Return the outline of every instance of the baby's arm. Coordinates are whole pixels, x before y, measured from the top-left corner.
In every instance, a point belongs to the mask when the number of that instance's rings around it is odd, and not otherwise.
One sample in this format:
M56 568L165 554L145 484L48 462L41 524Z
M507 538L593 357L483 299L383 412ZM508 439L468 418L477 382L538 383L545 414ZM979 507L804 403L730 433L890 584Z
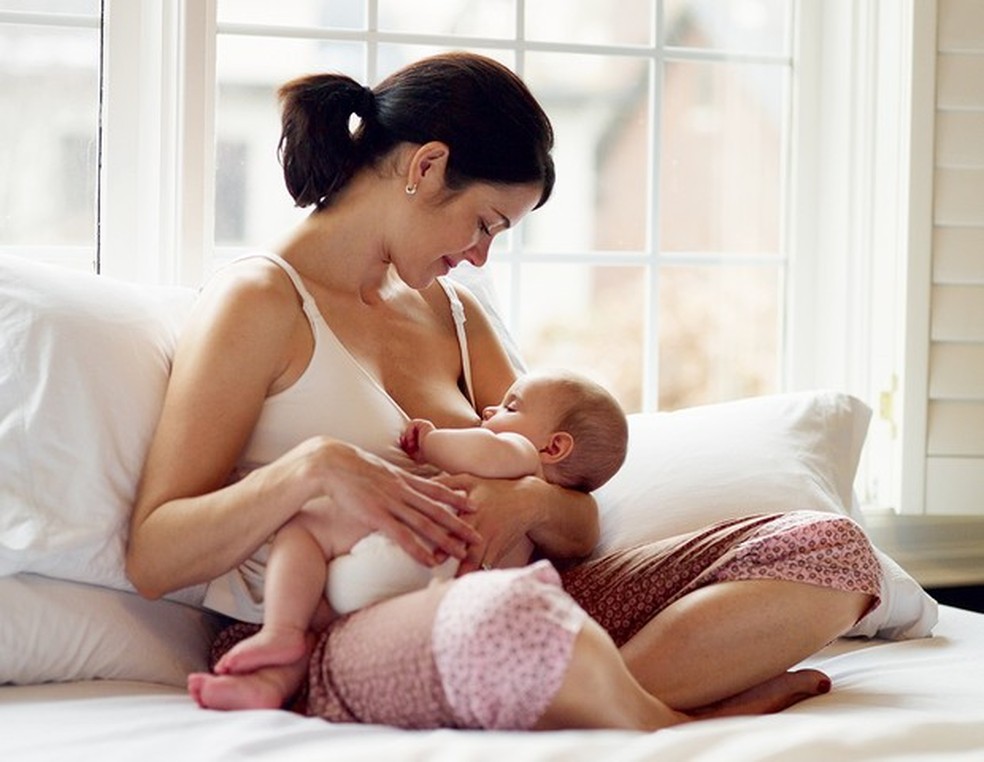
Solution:
M539 454L533 444L521 435L509 432L497 433L481 428L447 429L437 429L428 421L416 419L409 424L401 439L401 446L414 461L430 463L449 473L469 473L482 478L517 478L529 475L542 476Z

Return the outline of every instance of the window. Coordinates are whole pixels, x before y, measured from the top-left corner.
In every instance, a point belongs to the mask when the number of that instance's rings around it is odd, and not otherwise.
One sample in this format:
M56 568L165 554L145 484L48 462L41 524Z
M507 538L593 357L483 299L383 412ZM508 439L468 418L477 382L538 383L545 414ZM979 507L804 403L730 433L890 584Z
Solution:
M0 0L0 110L4 115L0 129L0 247L77 267L92 268L97 256L96 204L98 165L100 30L100 0Z
M782 389L784 291L789 248L783 237L791 83L792 0L682 1L630 0L613 11L601 0L446 0L428 3L426 14L415 4L393 0L333 2L284 1L273 14L266 3L217 0L215 125L218 143L215 216L216 258L226 260L245 247L263 246L299 217L283 189L275 154L279 126L275 93L278 84L305 72L332 69L372 83L411 60L443 49L464 48L490 55L521 73L554 121L559 182L550 203L495 246L489 266L523 352L536 364L562 364L584 370L612 388L629 410L672 408ZM242 182L248 188L244 226L229 216L241 213L227 195ZM227 144L241 145L247 164L229 162Z
M921 6L897 2L831 3L820 0L627 0L614 7L604 0L428 0L426 14L405 0L179 0L139 3L128 0L0 0L0 106L20 118L0 124L0 248L91 267L97 256L101 272L138 281L199 283L212 269L248 248L269 246L302 217L285 192L276 156L279 123L275 87L296 74L334 68L372 84L408 61L439 50L466 48L498 58L523 76L556 123L559 184L550 203L496 243L490 266L510 326L530 359L581 368L613 388L629 410L665 409L787 389L826 386L852 391L877 409L880 392L916 376L898 348L905 300L897 295L906 270L906 188L919 186L900 161L912 112L904 98L891 99L891 81L910 68L908 35ZM900 441L877 418L869 438L877 450L869 480L875 500L886 483L899 484Z

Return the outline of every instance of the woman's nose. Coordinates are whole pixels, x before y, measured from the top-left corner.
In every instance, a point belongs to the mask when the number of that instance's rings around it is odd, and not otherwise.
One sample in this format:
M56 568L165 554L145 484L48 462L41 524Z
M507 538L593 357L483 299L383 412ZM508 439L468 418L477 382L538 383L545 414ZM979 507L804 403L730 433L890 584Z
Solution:
M491 241L489 240L484 240L479 242L465 252L465 257L474 267L481 267L487 262Z

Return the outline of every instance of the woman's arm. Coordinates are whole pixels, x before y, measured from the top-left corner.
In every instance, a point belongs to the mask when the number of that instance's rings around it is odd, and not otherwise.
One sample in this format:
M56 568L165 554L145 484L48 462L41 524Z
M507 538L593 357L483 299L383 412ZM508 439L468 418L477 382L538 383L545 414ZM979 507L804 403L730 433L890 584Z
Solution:
M217 576L244 559L297 510L297 501L304 497L282 489L291 480L269 474L262 491L254 489L258 478L223 488L257 421L265 396L287 370L290 344L295 328L296 299L269 269L248 262L213 280L202 293L177 346L162 412L146 460L132 518L127 553L127 574L139 591L151 597Z
M597 506L590 495L549 484L532 476L518 481L483 480L467 475L441 478L445 483L456 488L467 489L478 510L470 520L483 536L483 543L470 548L463 566L464 571L476 569L483 561L493 563L504 555L522 537L528 537L547 557L566 558L585 556L591 552L599 538ZM467 334L477 410L498 403L518 376L481 306L468 290L456 285L465 308Z
M137 590L149 598L212 579L240 563L291 517L303 510L314 514L327 533L339 510L363 522L367 531L381 529L424 564L435 560L422 537L453 555L464 555L464 545L477 537L472 529L441 507L446 504L462 512L472 508L463 495L406 473L347 444L327 438L312 438L237 483L224 487L252 432L267 396L289 386L299 376L310 355L313 340L292 285L276 266L258 260L240 265L215 280L203 292L178 345L160 419L147 458L131 521L127 555L127 574ZM332 500L312 500L325 495Z
M544 556L555 559L581 558L590 554L599 539L599 523L596 503L590 495L549 484L538 477L525 477L519 480L495 480L483 479L467 474L438 477L441 482L455 489L465 489L478 510L467 518L482 536L481 542L469 547L467 556L462 563L459 575L475 570L485 563L495 566L524 538L530 540Z

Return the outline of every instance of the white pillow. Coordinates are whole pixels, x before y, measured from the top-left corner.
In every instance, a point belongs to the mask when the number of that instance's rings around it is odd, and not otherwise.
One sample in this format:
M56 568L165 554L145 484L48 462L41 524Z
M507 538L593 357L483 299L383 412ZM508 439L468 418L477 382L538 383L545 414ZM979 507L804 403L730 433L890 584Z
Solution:
M177 333L195 294L189 289L137 286L107 278L0 256L0 474L0 576L24 572L132 590L124 575L123 554L127 523L146 450L159 414Z
M31 684L44 682L95 679L139 680L184 687L188 672L206 670L208 649L218 629L220 618L190 606L166 600L148 601L133 593L50 579L28 574L0 578L0 597L3 613L0 617L0 683Z
M715 522L760 513L814 510L851 515L853 504L853 484L870 417L870 409L854 397L830 390L764 396L664 413L629 415L629 447L623 468L595 493L601 516L601 539L595 555L700 529ZM928 636L937 616L937 603L887 555L876 549L883 570L882 604L848 634L892 638Z
M871 411L857 398L827 390L763 396L663 413L629 415L629 449L622 469L595 493L602 516L601 552L624 546L640 538L657 539L691 531L715 522L757 513L807 509L850 514L853 483Z

